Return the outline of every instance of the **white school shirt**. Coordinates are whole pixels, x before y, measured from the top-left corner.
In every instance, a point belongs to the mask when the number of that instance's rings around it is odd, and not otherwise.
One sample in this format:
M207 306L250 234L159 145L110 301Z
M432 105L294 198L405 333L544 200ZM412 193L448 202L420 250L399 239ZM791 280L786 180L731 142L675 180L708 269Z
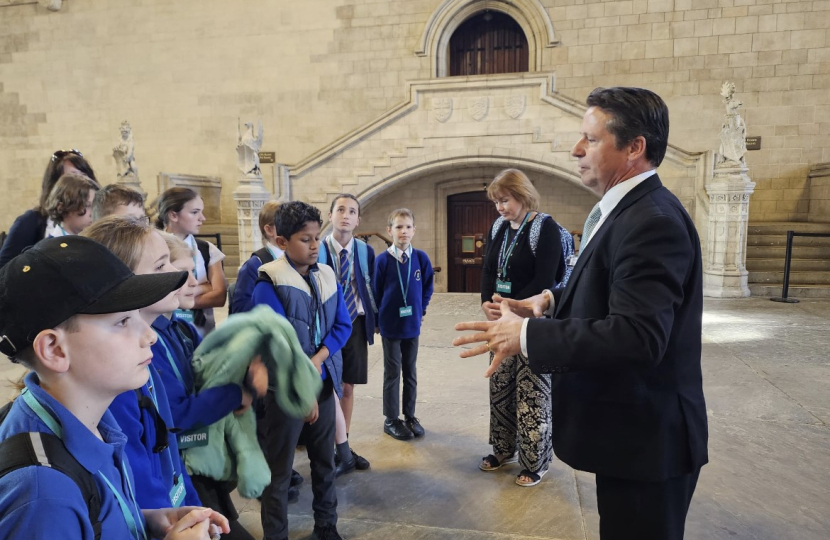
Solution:
M209 248L209 260L207 266L197 245L193 234L186 236L185 241L194 251L195 275L198 285L209 281L207 272L207 268L224 260L226 256L211 242L207 241ZM203 337L208 332L215 328L214 308L204 308L203 312L206 318L206 322L204 327L196 327Z
M614 186L607 191L602 198L599 203L602 214L587 243L580 245L580 253L582 253L590 241L595 237L603 224L619 203L626 195L644 181L645 181L657 172L653 169L628 179ZM523 322L520 337L520 345L522 354L527 358L527 328L529 319L525 318ZM546 315L552 315L554 310L554 299L551 293L546 290L545 294L549 297L550 305Z
M353 236L346 246L341 246L337 240L332 235L328 236L330 252L332 247L336 250L336 253L331 253L332 258L336 260L331 261L331 265L335 272L339 284L340 281L339 270L340 252L345 250L349 259L350 263L358 264L358 261L352 259L352 251L356 242ZM351 268L350 277L350 285L354 293L358 315L366 315L357 288L356 272L354 268Z

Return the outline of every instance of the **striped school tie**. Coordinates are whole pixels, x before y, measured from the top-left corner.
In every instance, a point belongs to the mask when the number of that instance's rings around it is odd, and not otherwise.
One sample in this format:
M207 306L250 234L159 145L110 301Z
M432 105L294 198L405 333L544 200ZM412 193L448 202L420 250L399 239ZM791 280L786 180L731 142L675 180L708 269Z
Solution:
M350 315L352 322L357 318L357 308L354 290L352 286L350 273L349 271L350 265L349 258L349 254L346 249L341 249L339 258L340 262L340 274L339 278L343 289L344 300Z
M601 208L599 203L597 203L589 214L584 225L582 239L580 245L580 252L584 250L591 238L596 227L602 216Z

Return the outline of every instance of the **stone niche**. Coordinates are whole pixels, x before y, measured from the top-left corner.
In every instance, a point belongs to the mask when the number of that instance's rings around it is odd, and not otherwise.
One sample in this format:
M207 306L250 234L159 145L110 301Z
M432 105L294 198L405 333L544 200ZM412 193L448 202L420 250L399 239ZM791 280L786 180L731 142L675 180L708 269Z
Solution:
M830 222L830 163L820 163L811 167L808 177L810 182L810 203L808 217L808 221L813 222Z
M158 176L158 183L159 195L169 188L176 187L184 187L192 189L198 193L203 200L205 206L204 211L205 218L208 223L221 223L221 191L222 183L221 178L217 177L170 173L161 172Z

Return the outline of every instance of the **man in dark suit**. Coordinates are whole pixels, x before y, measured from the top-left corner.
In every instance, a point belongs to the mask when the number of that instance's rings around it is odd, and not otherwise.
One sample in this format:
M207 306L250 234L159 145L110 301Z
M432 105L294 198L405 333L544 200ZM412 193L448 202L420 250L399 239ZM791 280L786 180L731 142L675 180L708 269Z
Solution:
M595 473L602 540L682 540L686 516L701 468L707 461L708 432L701 373L702 272L700 242L691 219L676 197L662 185L654 169L662 162L668 142L668 109L661 98L648 90L635 88L598 88L589 95L580 138L572 150L584 185L602 198L586 220L581 251L566 288L522 301L502 301L502 318L492 322L459 323L455 329L480 331L454 340L455 345L486 342L461 353L464 358L492 351L496 354L487 374L492 373L504 357L522 352L535 372L558 374L553 387L553 448L558 457L574 468Z

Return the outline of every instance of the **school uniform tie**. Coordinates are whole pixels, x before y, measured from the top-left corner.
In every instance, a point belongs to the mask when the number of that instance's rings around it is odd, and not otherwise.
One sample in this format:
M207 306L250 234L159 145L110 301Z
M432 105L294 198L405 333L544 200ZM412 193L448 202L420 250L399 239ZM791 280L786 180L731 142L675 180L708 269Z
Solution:
M582 239L580 245L580 252L584 250L591 238L594 231L602 216L602 212L600 207L600 203L597 203L589 214L584 225Z
M342 285L345 304L348 310L352 321L356 320L357 314L357 308L355 295L351 282L349 255L346 249L341 249L339 258L340 274L339 279Z
M401 264L407 264L409 258L407 254L404 251L401 256Z

